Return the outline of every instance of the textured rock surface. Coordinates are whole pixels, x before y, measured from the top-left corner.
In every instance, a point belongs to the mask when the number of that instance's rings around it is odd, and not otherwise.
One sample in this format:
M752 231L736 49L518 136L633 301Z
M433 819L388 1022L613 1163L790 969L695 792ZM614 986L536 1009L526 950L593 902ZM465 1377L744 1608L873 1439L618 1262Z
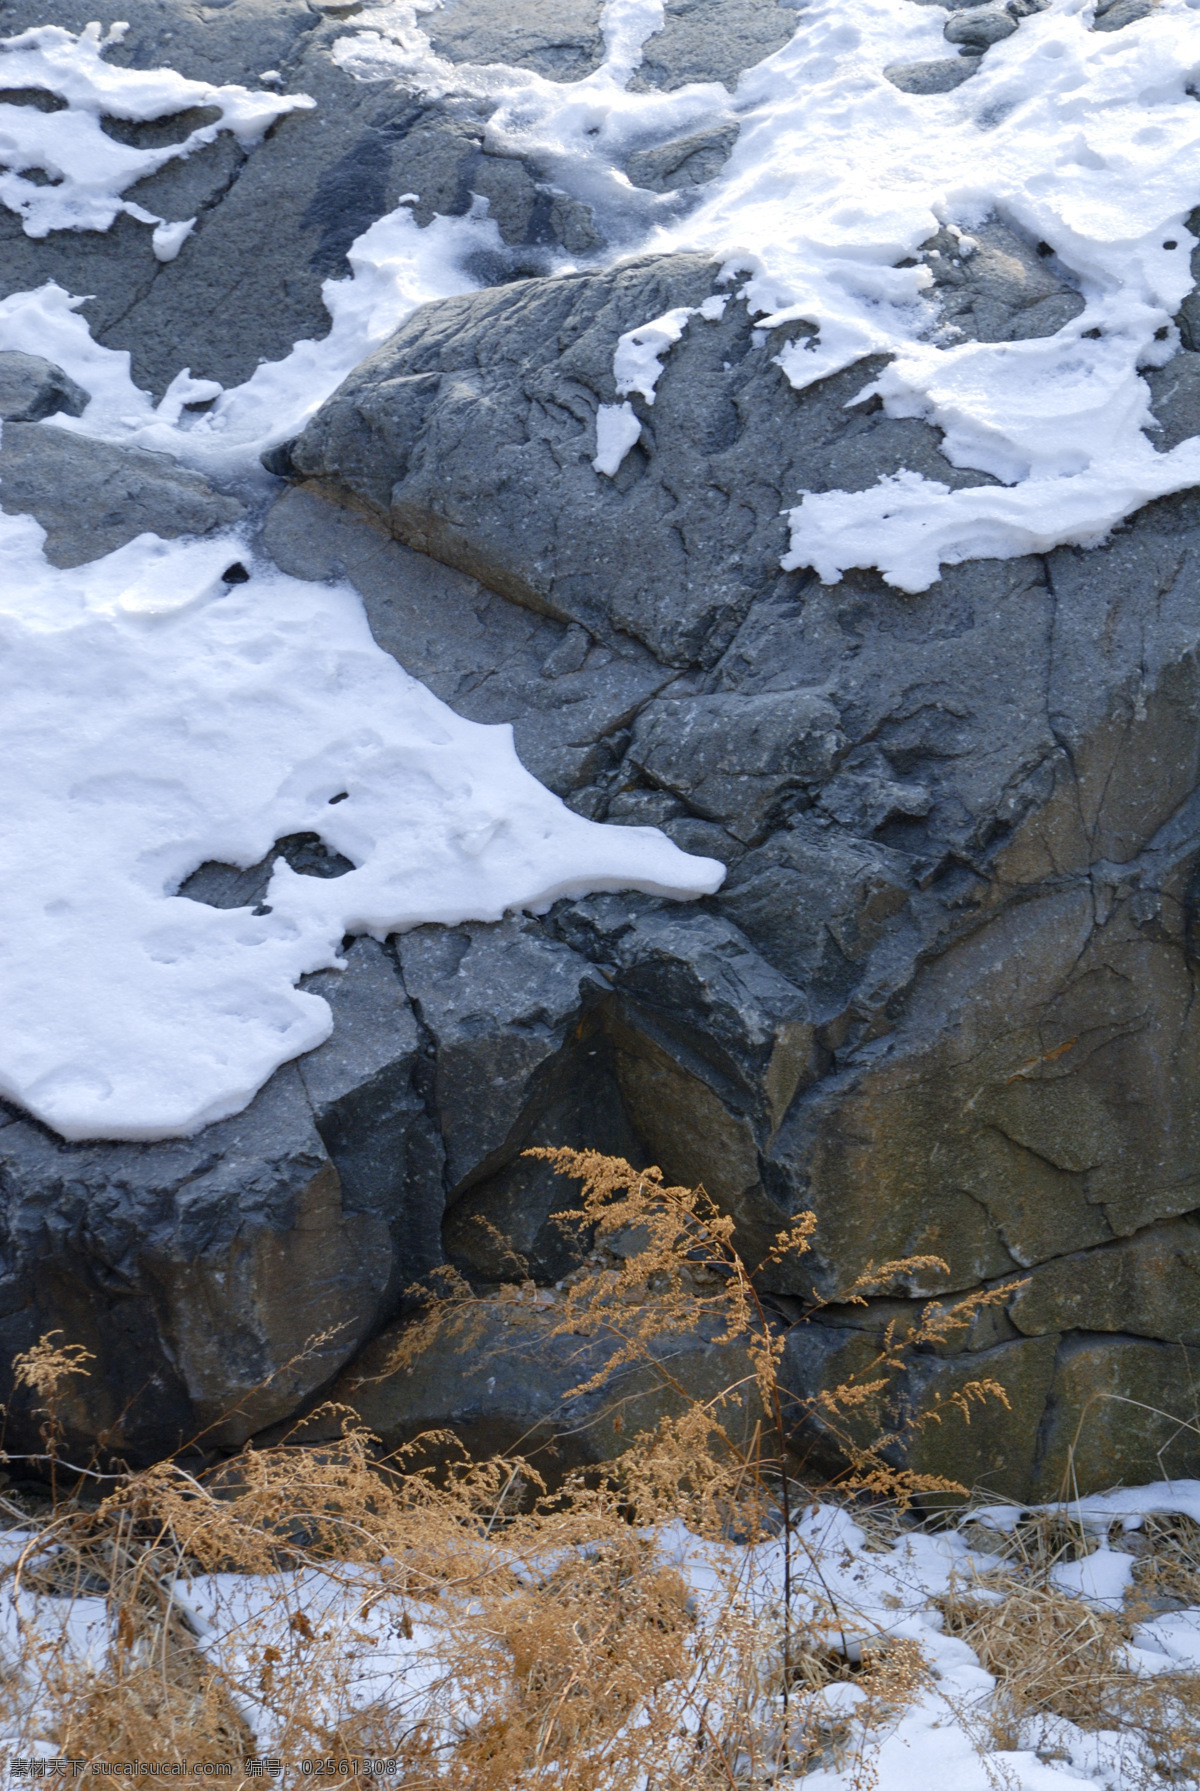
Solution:
M764 587L778 585L787 536L782 511L802 483L860 489L905 464L960 486L981 476L948 471L927 424L845 408L866 381L858 367L806 394L793 393L775 359L788 333L755 331L743 305L731 299L720 320L695 318L665 362L652 405L633 399L644 433L612 480L594 470L596 410L616 399L611 357L620 334L675 307L699 305L716 292L717 263L683 255L645 259L608 272L520 283L423 307L346 381L291 448L295 470L369 505L401 540L460 569L519 602L607 637L614 629L633 636L668 665L712 667Z
M5 282L86 290L95 331L160 388L182 365L229 382L328 325L319 294L356 234L408 189L421 192L420 220L487 196L506 247L478 276L505 284L423 309L342 387L301 439L256 543L290 573L356 585L379 643L465 716L512 723L523 762L582 814L665 831L730 866L720 895L689 907L609 894L528 917L351 946L347 971L313 979L336 1011L332 1040L274 1078L245 1113L180 1144L65 1146L15 1112L0 1127L0 1359L57 1325L99 1357L69 1416L72 1436L144 1458L202 1431L222 1446L280 1422L333 1384L392 1440L449 1420L480 1442L549 1435L574 1372L549 1348L505 1368L433 1355L410 1377L377 1382L411 1283L448 1256L483 1293L528 1275L549 1290L581 1248L552 1221L571 1190L519 1154L530 1143L590 1144L707 1184L755 1259L790 1214L812 1208L820 1230L802 1271L764 1277L779 1313L797 1317L813 1284L831 1299L870 1262L928 1251L948 1270L901 1276L864 1310L836 1304L788 1336L788 1376L798 1395L867 1362L887 1322L910 1328L922 1298L998 1286L1001 1301L948 1347L914 1351L896 1417L985 1376L1006 1384L1013 1410L910 1433L909 1464L1021 1497L1055 1493L1072 1443L1079 1486L1157 1476L1200 1472L1196 1439L1152 1412L1193 1415L1187 1352L1200 1342L1200 1096L1194 991L1200 884L1200 499L1189 493L1146 508L1100 549L957 567L917 598L856 573L834 588L778 567L797 490L864 489L904 466L958 485L929 426L856 400L880 367L871 361L797 395L735 297L718 320L694 319L665 359L653 409L634 397L644 434L612 480L594 473L596 408L615 399L611 354L622 331L714 293L715 265L682 255L541 279L556 245L586 256L600 227L581 199L547 189L540 169L487 152L480 112L345 76L329 59L340 25L288 0L233 0L220 10L143 0L120 57L226 81L273 66L320 106L284 119L249 160L225 141L158 175L133 198L200 223L175 263L156 264L141 226L31 242L0 212ZM1039 246L992 222L968 250L947 230L924 246L946 331L991 342L1054 332L1081 302ZM498 57L562 81L595 64L597 8L588 0L451 0L431 26L439 52L459 63ZM679 0L642 66L647 86L725 80L787 38L793 19L772 0ZM197 527L224 502L154 457L116 505L128 529ZM629 179L652 193L692 190L729 154L737 124L723 115L711 129L635 151ZM1200 395L1196 297L1180 312L1184 351L1148 377L1160 449L1195 431ZM19 495L21 454L62 455L115 453L31 421L5 427L4 503ZM182 892L224 907L257 902L264 871L204 865ZM44 468L21 501L66 535L80 501L49 498ZM301 835L276 846L302 874L340 869ZM6 0L5 30L38 21L31 0ZM720 1365L698 1348L687 1372L706 1389ZM98 9L61 0L58 22L79 26ZM1097 25L1112 30L1144 0L1119 0Z
M494 1298L479 1302L468 1327L450 1326L415 1370L391 1365L394 1352L404 1339L403 1326L386 1329L335 1383L329 1399L355 1413L392 1450L428 1431L450 1429L473 1452L520 1451L544 1473L613 1456L622 1449L622 1436L680 1413L684 1405L670 1381L704 1399L715 1398L734 1380L753 1372L744 1350L714 1347L713 1337L719 1328L661 1341L652 1351L663 1372L648 1363L619 1370L596 1392L567 1397L609 1362L617 1346L609 1340L547 1335L554 1318L553 1304L505 1303ZM336 1422L321 1415L298 1431L301 1440L318 1440L337 1433ZM728 1423L736 1435L739 1414L731 1401Z
M611 896L558 909L546 925L611 979L589 1022L606 1030L626 1111L647 1152L677 1179L703 1181L737 1219L752 1255L793 1210L818 1212L817 1257L774 1284L784 1298L842 1287L870 1261L931 1252L949 1273L902 1276L895 1292L911 1297L1035 1274L956 1364L915 1358L906 1399L1006 1370L1015 1411L950 1442L926 1432L912 1463L1007 1490L1053 1489L1087 1349L1105 1351L1112 1388L1175 1375L1177 1416L1191 1399L1180 1347L1200 1320L1200 1284L1189 1265L1200 1170L1191 992L1197 826L1197 505L1188 495L1147 508L1104 549L953 568L924 596L901 597L867 574L828 589L809 576L778 574L783 504L795 488L857 487L938 452L930 429L852 406L871 364L796 396L732 302L719 323L695 322L667 356L642 441L611 485L590 469L594 406L611 400L611 347L636 318L705 296L712 269L683 259L484 294L421 312L347 382L291 453L323 491L349 490L389 528L605 645L629 634L681 675L638 706L620 765L572 797L600 816L659 824L731 865L725 889L697 910ZM1049 333L1078 313L1080 300L1033 248L994 224L965 255L948 232L925 247L948 325L983 340ZM869 1328L833 1324L795 1343L798 1384L871 1347ZM1194 357L1184 353L1151 380L1163 447L1190 427ZM689 497L751 480L764 465L777 483L755 512ZM1148 1432L1120 1457L1125 1473L1156 1471Z
M245 513L240 500L217 493L204 476L179 466L170 456L94 440L48 425L8 422L0 440L0 504L7 513L32 513L46 530L45 556L57 567L72 567L94 560L148 531L167 538L204 534L235 521Z
M41 357L12 351L0 353L0 423L22 423L37 422L57 412L80 416L88 401L88 395L57 366Z
M390 954L368 939L351 947L347 972L310 979L333 1006L336 1032L324 1047L278 1073L245 1112L190 1139L165 1145L64 1145L33 1122L6 1108L0 1128L0 1354L5 1360L56 1325L98 1358L66 1416L73 1439L143 1460L202 1435L205 1446L232 1444L287 1413L331 1376L396 1303L398 1292L440 1259L441 1149L421 1096L426 1044ZM17 1396L12 1415L19 1432L25 1408Z

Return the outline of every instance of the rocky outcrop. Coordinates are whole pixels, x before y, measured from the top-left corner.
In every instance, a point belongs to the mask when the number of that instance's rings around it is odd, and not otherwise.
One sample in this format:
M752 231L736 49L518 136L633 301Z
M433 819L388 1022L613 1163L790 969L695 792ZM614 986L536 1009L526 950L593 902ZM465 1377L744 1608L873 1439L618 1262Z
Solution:
M246 506L233 496L218 494L206 477L179 466L170 455L98 441L49 425L12 421L5 423L0 444L0 507L10 514L33 514L48 533L44 550L50 563L65 569L87 563L149 532L165 538L206 534L243 517Z
M929 593L904 598L865 574L832 588L776 572L787 489L852 488L938 452L929 427L847 407L869 366L798 395L785 385L733 300L719 321L696 320L667 357L638 447L612 483L591 467L595 408L612 400L611 347L635 319L709 294L713 269L672 260L485 294L427 309L354 374L291 450L292 466L327 496L345 492L395 533L605 644L630 635L681 675L637 708L620 763L571 797L593 814L654 822L725 857L726 888L695 911L609 896L557 909L546 928L604 971L610 991L596 1006L626 1110L645 1149L674 1179L703 1181L737 1219L749 1255L795 1210L817 1211L817 1256L799 1276L766 1278L783 1300L835 1292L874 1260L931 1252L949 1273L900 1276L895 1292L911 1297L1033 1277L1004 1304L991 1336L952 1357L915 1358L907 1399L990 1374L1016 1388L1011 1438L989 1419L977 1443L928 1434L912 1458L1016 1494L1053 1488L1079 1417L1080 1350L1100 1351L1124 1394L1180 1417L1189 1398L1184 1352L1200 1314L1200 1291L1182 1250L1166 1282L1147 1231L1169 1220L1190 1240L1197 1193L1191 941L1196 835L1196 507L1188 495L1148 508L1102 550L951 568ZM956 328L989 339L1056 330L1080 301L997 226L956 264L936 238L929 248ZM836 1306L792 1345L798 1392L871 1346L872 1317L850 1324ZM1188 424L1191 356L1179 356L1152 385L1165 437ZM768 465L771 499L736 515L707 496ZM1087 1260L1086 1298L1055 1302L1046 1277ZM1122 1447L1148 1474L1173 1423ZM663 542L666 491L681 494L655 578L641 539ZM1187 1432L1173 1441L1175 1471L1192 1461ZM1097 1434L1121 1427L1107 1400Z
M409 1285L448 1259L503 1313L498 1288L528 1276L549 1295L587 1245L552 1221L571 1191L520 1153L531 1143L590 1145L708 1186L754 1260L795 1212L818 1214L814 1255L762 1279L780 1321L799 1320L814 1286L829 1305L789 1331L785 1372L799 1397L866 1363L889 1322L909 1328L922 1301L996 1287L999 1303L949 1345L915 1350L896 1406L909 1464L1020 1498L1053 1494L1070 1459L1079 1487L1200 1468L1187 1355L1200 1337L1200 1095L1194 993L1200 852L1200 505L1190 492L1147 507L1100 549L959 566L915 598L857 572L833 588L779 566L797 490L861 489L906 466L954 486L984 477L947 467L934 429L859 398L880 367L868 361L798 395L774 359L800 325L764 335L707 259L663 256L543 278L556 245L581 259L605 223L536 167L491 152L479 114L381 82L356 83L329 59L335 24L284 0L232 0L217 31L167 0L144 0L121 55L223 80L272 66L320 104L282 119L249 162L225 140L158 174L134 199L200 221L175 261L154 265L144 229L30 241L0 212L7 282L89 290L95 332L160 388L182 365L229 383L328 324L318 294L356 234L407 190L421 191L420 222L488 196L504 244L483 290L423 308L332 397L287 455L252 544L293 575L355 584L378 642L464 716L511 723L523 763L583 815L653 826L729 866L721 893L689 907L615 894L559 904L547 915L352 943L347 970L313 980L336 1014L329 1043L276 1075L245 1112L180 1143L67 1146L13 1110L0 1127L0 1358L56 1326L97 1356L66 1417L73 1442L141 1460L189 1441L222 1448L291 1420L333 1388L391 1441L448 1422L476 1441L552 1440L577 1374L554 1352L489 1346L467 1364L435 1355L403 1381L386 1370ZM1039 247L996 223L924 246L946 332L995 342L1054 332L1080 301ZM458 62L497 57L562 80L595 64L597 8L455 1L436 16L435 47ZM680 0L639 78L665 89L703 69L728 84L791 24L774 3L714 4ZM653 404L632 396L642 435L612 477L595 471L597 409L617 401L612 358L618 336L666 310L719 298L665 354ZM27 412L3 429L3 499L66 531L81 502L53 495L70 455L111 453ZM231 503L151 457L117 509L132 525L199 529ZM691 190L721 166L737 124L636 151L629 176L650 193ZM1149 377L1161 448L1196 430L1200 355L1186 349ZM968 1429L904 1426L906 1415L985 1377L1009 1391ZM202 866L181 893L226 907L259 901L263 867ZM948 1270L901 1273L864 1309L836 1298L872 1261L938 1255ZM301 875L339 874L318 840L296 835L275 847ZM9 368L16 403L74 405L46 373ZM688 1374L710 1391L721 1368L700 1338ZM810 1424L796 1440L819 1465L831 1442ZM6 28L35 22L25 0L8 0ZM17 1399L8 1438L37 1436Z

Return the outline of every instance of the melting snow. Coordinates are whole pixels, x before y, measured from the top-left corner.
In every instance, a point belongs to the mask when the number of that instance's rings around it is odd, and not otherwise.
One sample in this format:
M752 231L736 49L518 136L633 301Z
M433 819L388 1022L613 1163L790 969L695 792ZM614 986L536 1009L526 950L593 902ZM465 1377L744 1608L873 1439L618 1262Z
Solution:
M621 64L607 64L582 81L564 85L522 70L457 70L431 54L410 6L392 5L343 46L342 61L363 75L394 69L434 91L480 91L502 102L487 127L492 148L533 155L609 222L624 217L627 248L712 252L768 329L791 322L814 330L780 353L780 365L799 390L871 354L892 357L874 391L892 416L922 416L943 431L949 463L990 473L1003 484L953 491L910 472L860 493L797 494L786 567L812 566L830 583L850 566L875 567L903 590L926 589L943 563L1096 542L1147 500L1200 483L1200 440L1159 454L1147 439L1148 390L1138 370L1165 363L1179 346L1171 320L1191 285L1189 215L1200 191L1200 18L1189 0L1164 0L1152 15L1116 32L1094 32L1088 0L1056 0L990 49L972 79L945 95L903 94L883 74L889 65L950 57L943 7L900 0L808 0L791 43L743 76L732 100L721 87L693 85L668 94L625 93ZM1050 338L998 343L952 342L939 332L928 268L903 265L942 224L972 229L991 216L1051 250L1086 302L1085 312ZM633 192L619 166L629 152L737 117L741 130L730 161L684 217L677 196ZM606 16L627 35L662 22L650 0L612 0Z
M804 326L779 361L797 389L873 353L891 357L874 390L892 415L923 416L943 431L946 459L1002 481L961 491L906 471L866 492L797 494L786 561L834 580L849 566L876 566L897 586L919 590L949 561L1097 540L1147 499L1200 482L1200 437L1156 453L1140 368L1164 363L1179 345L1170 321L1191 285L1188 216L1200 185L1200 20L1187 0L1170 0L1122 32L1095 33L1085 0L1056 0L989 51L973 79L944 96L899 93L883 68L945 55L942 8L893 0L809 0L790 43L727 90L714 83L664 93L625 91L647 38L664 23L662 0L607 0L604 64L580 82L554 82L520 68L455 66L435 56L420 25L428 0L399 0L365 13L335 51L351 73L488 99L490 148L534 157L627 251L709 251L766 326ZM21 822L1 893L7 1014L0 1086L67 1135L150 1137L185 1131L244 1104L275 1065L318 1042L329 1025L323 1004L291 986L303 972L334 961L340 935L544 904L562 890L633 885L685 896L716 887L721 867L681 855L659 834L585 824L523 773L505 736L457 720L372 646L354 595L286 582L268 569L226 593L217 561L247 557L237 539L167 546L148 537L76 574L47 567L32 522L5 520L8 704L1 724ZM229 392L183 368L158 406L131 382L128 356L93 343L74 297L51 285L0 302L0 346L51 356L92 395L85 415L55 425L162 450L220 476L247 477L262 449L295 433L341 379L421 302L470 288L469 253L501 244L484 206L420 230L404 200L351 247L351 276L323 288L333 327ZM119 35L46 26L0 42L0 86L57 94L60 110L0 103L0 197L31 231L107 227L122 210L150 225L160 259L178 253L192 220L157 220L122 197L142 174L230 129L247 145L305 97L193 82L169 71L128 71L103 60ZM1084 313L1046 340L954 343L940 328L923 265L901 266L942 223L968 230L992 215L1052 252L1085 301ZM353 875L313 885L278 869L267 916L202 910L171 892L202 858L252 862L281 832L314 828L358 865ZM671 312L614 342L616 403L600 407L594 466L613 475L640 431L631 394L650 404L663 359L691 319ZM633 187L621 167L630 151L739 121L732 158L693 204ZM158 118L202 104L221 116L166 150L129 149L100 130L99 117ZM326 783L357 792L327 813ZM215 398L204 417L183 406Z

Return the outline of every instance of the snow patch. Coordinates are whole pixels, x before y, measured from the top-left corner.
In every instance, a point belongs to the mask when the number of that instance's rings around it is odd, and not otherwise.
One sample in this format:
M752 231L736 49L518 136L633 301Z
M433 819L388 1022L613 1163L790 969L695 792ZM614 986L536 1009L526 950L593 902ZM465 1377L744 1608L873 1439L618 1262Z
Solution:
M0 549L7 572L0 603L0 754L7 770L7 844L0 872L0 1090L68 1139L180 1136L242 1108L279 1064L321 1043L332 1027L326 1002L293 986L307 973L336 964L346 933L385 935L431 921L495 920L511 909L543 910L559 897L622 887L689 899L716 890L725 872L717 861L685 855L657 830L598 825L573 813L519 764L509 726L486 726L459 718L375 644L356 593L255 567L249 580L228 586L221 577L232 561L253 562L239 538L167 543L148 535L86 567L60 573L41 557L42 530L31 519L0 516ZM175 892L204 860L251 866L283 835L312 830L357 868L335 880L305 877L278 860L262 911L214 909Z
M94 22L78 35L50 24L0 40L0 91L50 95L62 103L54 111L6 100L0 106L0 203L21 216L26 235L39 238L59 229L107 230L122 212L154 228L154 251L161 261L174 257L195 220L170 224L122 197L126 189L172 160L189 156L228 129L246 150L258 143L271 123L287 112L316 105L308 95L285 96L190 80L168 69L145 71L117 68L103 61L105 51L120 43L129 27L116 23L106 33ZM180 143L142 150L120 143L101 129L101 117L147 122L201 107L218 109L219 119L191 131ZM41 182L27 177L40 172Z
M871 492L798 493L785 567L813 566L830 583L851 567L878 567L888 581L911 592L928 587L944 563L1097 542L1143 503L1197 483L1195 440L1160 455L1147 442L1148 392L1140 370L1165 363L1179 346L1171 321L1192 284L1189 256L1197 241L1184 225L1200 191L1200 17L1190 0L1163 0L1151 15L1117 32L1092 31L1093 9L1081 0L1056 0L987 52L972 78L947 94L901 93L883 74L889 65L946 58L943 8L892 0L810 0L788 45L742 76L732 103L722 87L698 84L668 93L625 93L620 57L578 83L558 83L515 69L456 70L430 53L410 7L405 29L374 21L338 48L343 64L365 75L393 69L430 91L484 93L495 103L488 144L505 153L530 155L607 222L625 252L707 252L719 260L765 329L805 326L777 358L792 385L801 390L872 354L891 361L875 388L890 416L920 416L942 431L949 463L989 473L1005 485L956 490L909 472ZM963 256L973 251L969 231L991 216L1048 250L1085 301L1085 312L1050 338L981 343L957 340L939 327L928 268L913 259L941 225L958 231ZM622 168L630 152L730 120L740 119L739 137L721 174L700 190L700 204L633 188ZM621 339L616 354L630 369L620 395L654 386L652 334L668 322L657 318ZM619 11L631 38L653 22L650 0L627 0Z

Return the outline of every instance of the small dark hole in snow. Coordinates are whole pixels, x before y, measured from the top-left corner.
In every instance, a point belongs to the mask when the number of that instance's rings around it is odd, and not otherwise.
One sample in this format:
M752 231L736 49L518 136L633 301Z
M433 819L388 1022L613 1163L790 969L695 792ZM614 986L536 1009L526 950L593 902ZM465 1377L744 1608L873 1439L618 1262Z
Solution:
M222 574L223 581L229 584L239 584L249 581L250 574L246 567L240 562L233 562Z
M1172 239L1164 242L1163 245L1164 250L1173 250L1177 248L1178 244L1176 240Z
M1158 341L1166 340L1169 334L1169 326L1163 325L1158 328L1154 334L1154 339Z
M1054 253L1053 247L1048 243L1044 241L1040 241L1036 246L1036 251L1039 256L1045 258L1052 256Z
M348 798L348 792L343 791L329 799L329 805L333 805L345 800Z
M1102 333L1099 328L1095 327L1082 332L1083 339L1092 339L1096 340L1101 339Z
M270 912L263 900L278 858L282 856L296 873L328 879L345 875L356 868L350 860L327 847L317 833L305 832L279 838L261 861L247 869L216 861L207 861L182 882L177 892L181 896L219 909L250 908L256 913Z

